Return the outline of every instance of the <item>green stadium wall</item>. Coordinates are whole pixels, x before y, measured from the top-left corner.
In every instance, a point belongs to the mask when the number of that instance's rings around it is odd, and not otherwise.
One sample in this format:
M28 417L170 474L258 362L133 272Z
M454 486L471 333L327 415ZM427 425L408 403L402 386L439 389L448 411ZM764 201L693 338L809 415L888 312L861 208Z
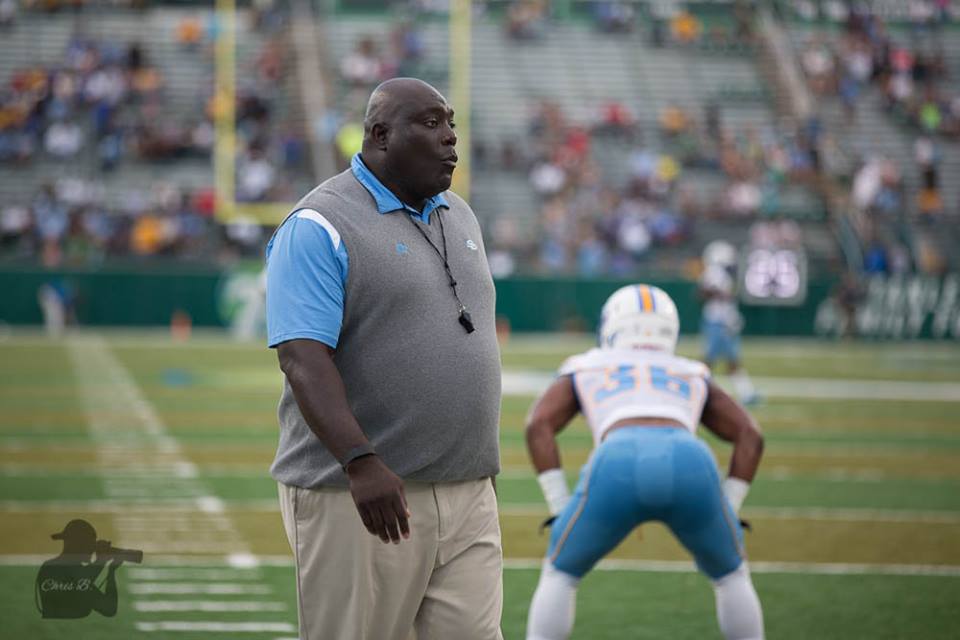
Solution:
M259 263L229 270L145 266L63 270L32 268L0 268L0 323L15 325L40 325L44 321L37 294L45 284L68 289L71 293L76 324L87 326L166 326L177 311L187 312L195 326L227 327L245 302L257 297ZM942 277L874 278L868 281L856 318L858 335L879 338L960 338L960 273ZM607 296L629 280L532 277L515 277L497 280L497 314L514 332L595 331L600 307ZM829 298L833 283L823 280L810 281L803 305L789 307L740 305L745 319L745 334L756 336L786 336L837 335L845 332L842 314ZM674 298L680 314L682 333L696 333L701 309L695 282L684 280L651 280Z
M76 322L85 326L166 326L176 311L186 311L195 326L227 326L238 302L237 282L243 279L248 285L256 280L251 269L228 271L209 269L138 267L94 269L53 270L26 268L0 270L0 322L15 325L38 325L44 322L37 295L42 286L49 285L67 289L72 297ZM585 280L574 278L537 278L515 277L497 281L497 314L507 320L512 330L522 332L572 330L594 331L600 306L609 294L630 281L624 280ZM803 335L812 333L817 306L826 294L827 286L814 282L804 305L795 308L743 307L748 333L758 335ZM700 307L695 283L686 281L657 281L677 302L685 333L696 332Z

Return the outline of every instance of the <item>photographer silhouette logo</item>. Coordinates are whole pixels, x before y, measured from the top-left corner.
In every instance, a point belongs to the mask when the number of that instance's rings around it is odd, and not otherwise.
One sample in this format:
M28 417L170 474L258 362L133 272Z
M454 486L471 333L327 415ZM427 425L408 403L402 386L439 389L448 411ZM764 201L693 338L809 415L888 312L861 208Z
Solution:
M143 551L114 548L109 541L98 540L94 527L83 519L74 519L69 522L61 532L53 534L50 538L63 541L63 550L60 555L44 562L38 573L35 586L35 595L37 607L43 618L70 619L87 617L92 610L111 618L117 613L118 595L116 579L116 571L123 562L142 563Z

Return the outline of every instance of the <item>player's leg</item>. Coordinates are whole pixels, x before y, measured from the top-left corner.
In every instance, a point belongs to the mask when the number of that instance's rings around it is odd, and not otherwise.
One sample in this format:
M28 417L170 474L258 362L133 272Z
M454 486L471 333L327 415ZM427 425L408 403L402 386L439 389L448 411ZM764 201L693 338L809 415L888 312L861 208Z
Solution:
M715 593L716 613L722 634L728 639L759 640L764 638L762 609L751 579L747 561L744 560L737 569L726 575L712 581Z
M742 402L748 405L755 404L760 398L746 370L742 365L740 333L730 329L723 343L724 358L728 361L729 372L736 396Z
M703 356L702 359L707 366L712 370L715 363L721 355L722 349L722 328L718 323L702 320L700 326Z
M763 638L763 621L760 603L751 581L743 548L743 532L730 504L723 495L718 472L712 454L702 442L691 437L677 445L675 452L675 501L666 523L684 546L692 553L700 569L712 580L715 591L718 621L726 640L758 640Z
M582 472L576 489L568 505L553 524L547 556L528 616L527 640L557 640L567 638L573 626L575 610L575 592L580 579L603 557L617 546L643 519L637 504L636 473L639 462L637 446L631 440L632 436L625 429L616 431L596 450Z
M427 485L407 483L405 493L411 513L409 539L397 544L385 544L367 531L363 525L349 491L345 489L328 489L310 490L280 485L281 514L295 560L299 619L301 640L321 640L327 638L349 638L357 640L409 640L413 631L413 623L427 585L437 551L437 521L433 495Z
M489 479L475 481L434 484L434 489L439 521L440 540L434 568L414 622L417 640L501 640L500 625L502 610L502 550L496 498L492 483Z
M527 631L527 640L551 640L568 638L572 632L575 616L576 592L580 580L555 568L549 560L544 560L539 581L532 600L528 616Z

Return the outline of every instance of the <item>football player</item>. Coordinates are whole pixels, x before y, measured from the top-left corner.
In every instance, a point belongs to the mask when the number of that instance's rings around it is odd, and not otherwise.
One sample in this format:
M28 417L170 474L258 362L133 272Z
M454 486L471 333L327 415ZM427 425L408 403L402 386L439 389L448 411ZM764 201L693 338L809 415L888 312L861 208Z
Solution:
M603 306L598 347L570 358L561 367L559 377L533 405L525 427L528 450L553 519L549 548L528 616L527 640L567 639L573 627L576 589L581 578L637 526L652 519L664 523L695 559L700 570L713 582L720 629L726 639L753 640L764 638L762 613L743 552L743 536L738 514L758 466L764 443L759 429L746 410L711 381L709 370L701 363L673 355L680 325L675 304L665 292L653 286L631 285L616 291ZM580 412L584 415L594 436L595 447L571 498L563 472L555 436ZM721 482L712 452L694 433L700 422L734 447L727 478ZM672 637L668 629L661 636Z
M709 243L703 253L704 270L700 280L700 295L704 301L702 313L701 329L704 345L704 361L712 369L717 360L725 361L736 393L741 402L750 406L758 401L759 397L741 361L740 336L743 326L743 320L736 301L736 279L737 253L734 246L723 240Z

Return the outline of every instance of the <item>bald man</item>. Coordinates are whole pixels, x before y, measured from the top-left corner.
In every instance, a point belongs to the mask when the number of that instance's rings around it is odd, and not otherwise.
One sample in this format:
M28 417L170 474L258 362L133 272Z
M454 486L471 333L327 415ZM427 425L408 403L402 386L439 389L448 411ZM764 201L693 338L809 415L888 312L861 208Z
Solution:
M493 478L499 471L500 362L494 322L494 288L477 219L467 204L449 189L457 161L453 109L436 89L417 79L403 78L384 82L371 95L366 114L363 146L348 170L324 182L304 197L279 227L267 247L267 321L269 346L276 349L285 380L279 408L280 441L271 473L278 482L283 522L296 561L301 640L501 639L502 557Z

